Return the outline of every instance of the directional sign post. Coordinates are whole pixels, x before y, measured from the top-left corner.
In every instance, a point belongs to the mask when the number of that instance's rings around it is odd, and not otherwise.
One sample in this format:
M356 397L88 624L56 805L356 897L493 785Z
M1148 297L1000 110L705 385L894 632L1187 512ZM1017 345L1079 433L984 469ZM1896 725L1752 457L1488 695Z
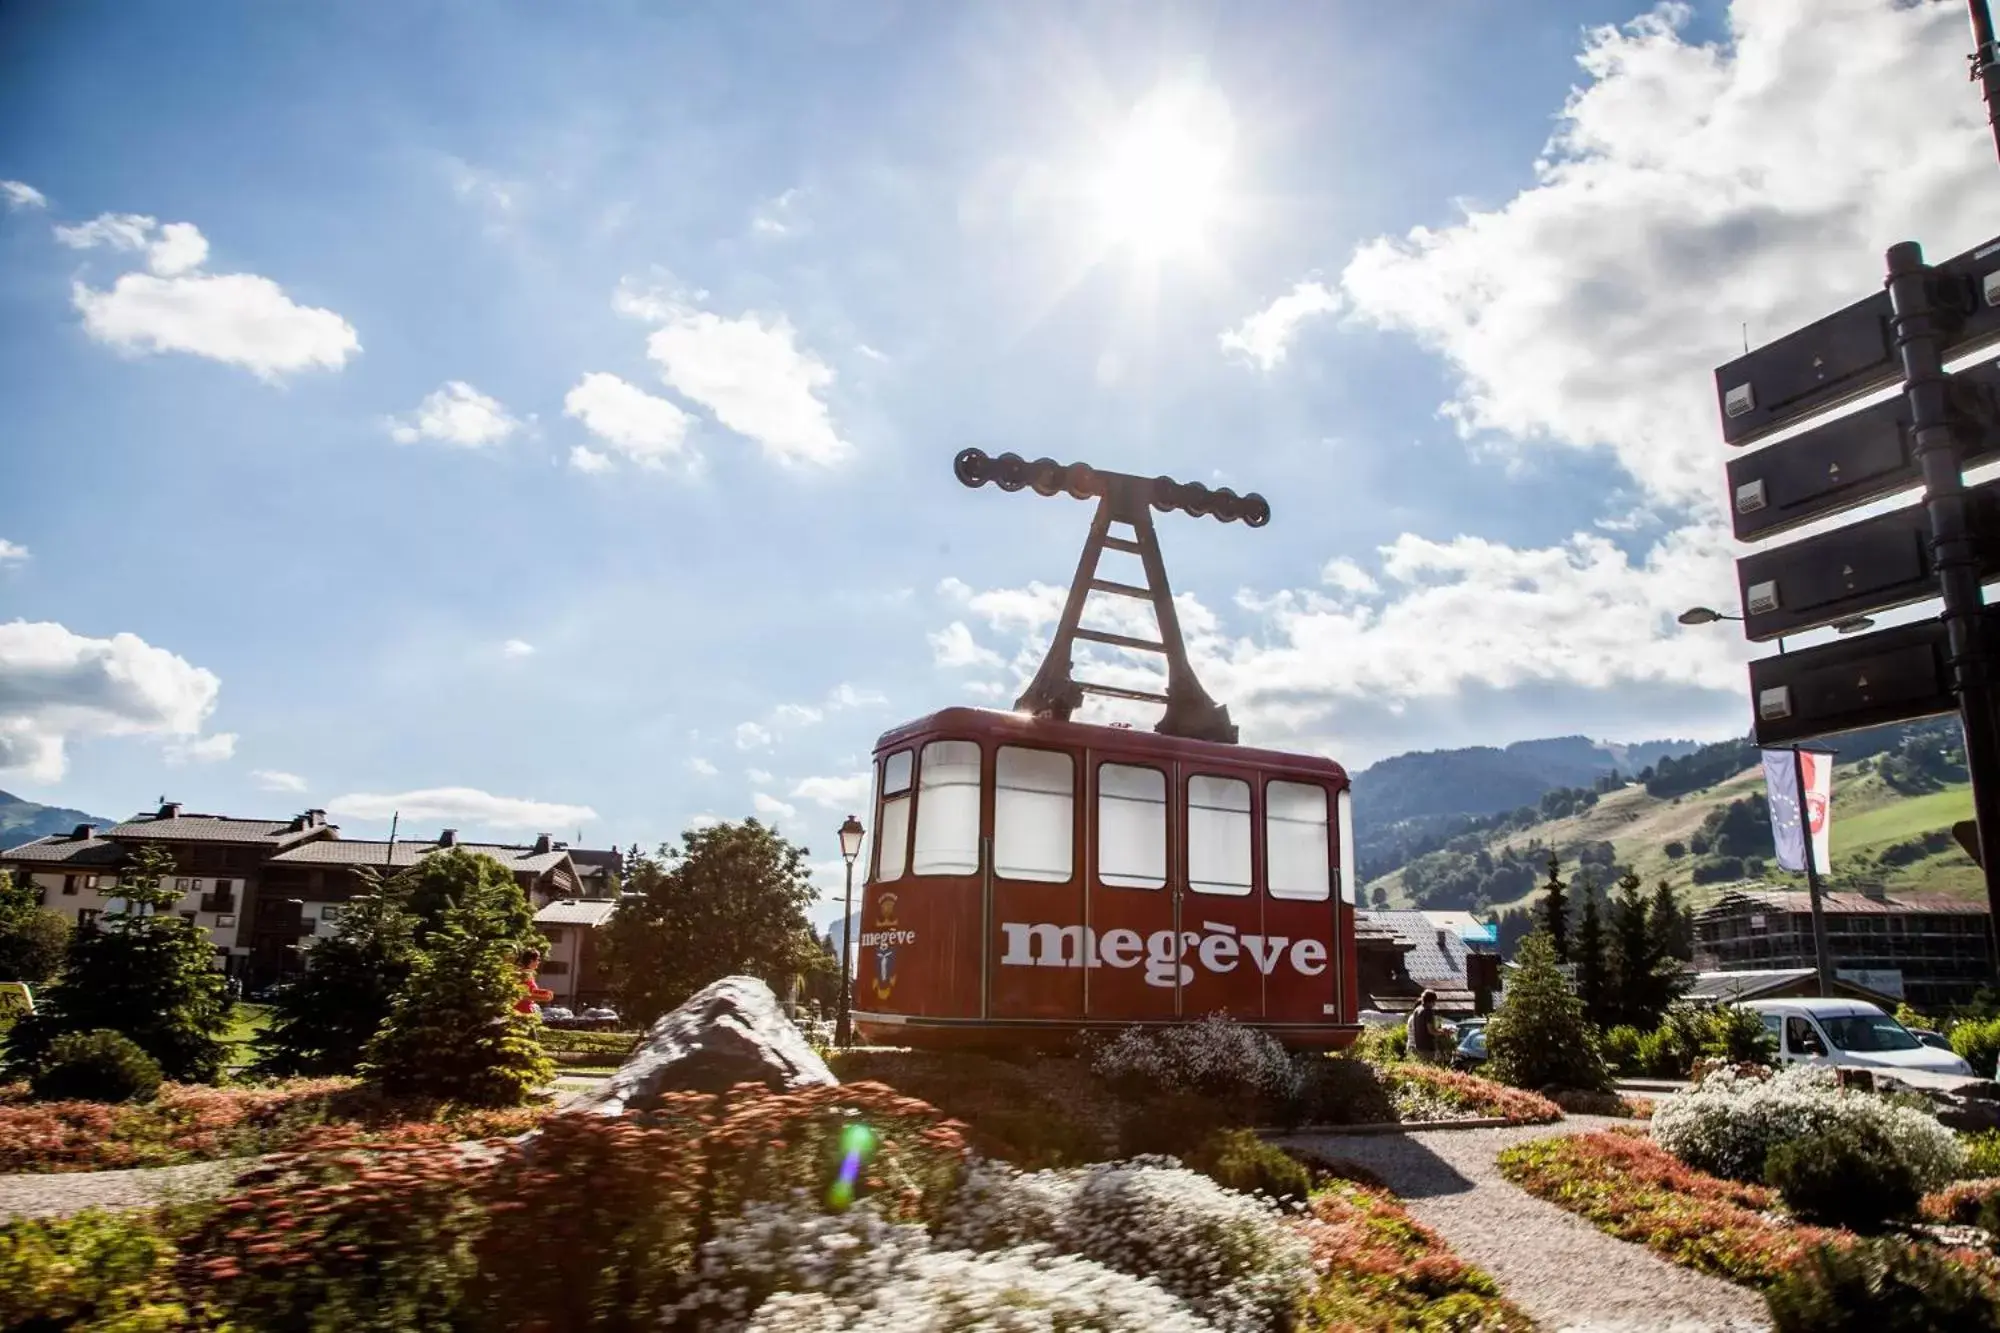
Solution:
M2000 701L1993 677L2000 612L1983 606L1982 584L2000 578L2000 480L1966 488L1965 463L2000 458L2000 365L1980 364L1947 376L1943 361L2000 344L2000 242L1999 238L1938 266L1927 266L1915 242L1890 248L1884 291L1717 369L1716 385L1725 442L1742 447L1901 382L1901 395L1827 421L1728 464L1731 509L1738 538L1762 540L1922 485L1921 503L1747 556L1737 562L1743 624L1751 641L1780 640L1781 654L1750 665L1756 740L1763 748L1790 746L1839 732L1959 711L1974 793L1976 849L1995 923L2000 921ZM1786 654L1782 637L1934 598L1944 602L1940 617Z

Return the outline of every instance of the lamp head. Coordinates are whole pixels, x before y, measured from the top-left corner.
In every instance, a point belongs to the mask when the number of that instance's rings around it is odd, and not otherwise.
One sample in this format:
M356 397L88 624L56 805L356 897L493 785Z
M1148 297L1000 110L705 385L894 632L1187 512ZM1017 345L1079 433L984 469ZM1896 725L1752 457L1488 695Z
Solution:
M856 816L850 814L838 830L842 856L848 864L852 865L859 852L864 832L864 828Z

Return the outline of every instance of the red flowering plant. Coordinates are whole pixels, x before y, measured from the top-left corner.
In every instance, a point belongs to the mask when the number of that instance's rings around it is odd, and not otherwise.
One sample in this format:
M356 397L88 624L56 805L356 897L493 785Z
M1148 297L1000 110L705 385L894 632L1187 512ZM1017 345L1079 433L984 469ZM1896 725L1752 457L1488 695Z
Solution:
M1315 1194L1307 1214L1297 1223L1310 1244L1318 1279L1304 1309L1306 1327L1375 1330L1430 1327L1441 1309L1450 1309L1450 1325L1505 1333L1534 1327L1527 1315L1504 1299L1490 1276L1456 1257L1432 1231L1413 1220L1390 1193L1351 1181L1337 1179Z
M1921 1215L1928 1221L1951 1225L1979 1225L1983 1207L1991 1200L2000 1202L2000 1178L1982 1178L1957 1182L1926 1196L1920 1206Z
M1546 1097L1469 1074L1433 1065L1405 1063L1386 1067L1381 1074L1394 1088L1413 1084L1473 1118L1502 1118L1514 1124L1550 1123L1562 1119L1562 1108Z

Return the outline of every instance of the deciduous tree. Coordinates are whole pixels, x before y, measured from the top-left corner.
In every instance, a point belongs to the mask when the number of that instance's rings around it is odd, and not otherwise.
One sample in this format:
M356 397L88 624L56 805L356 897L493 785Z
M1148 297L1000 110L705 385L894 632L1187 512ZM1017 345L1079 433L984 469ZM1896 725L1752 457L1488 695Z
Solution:
M820 965L806 913L816 894L805 862L807 852L753 819L684 832L680 849L663 845L657 856L635 858L627 867L626 894L605 929L603 961L622 1016L646 1026L703 987L727 975L746 974L764 979L782 994L787 980Z
M37 987L59 974L67 951L71 929L65 917L38 904L32 882L25 878L17 881L4 870L0 870L0 980L21 981Z

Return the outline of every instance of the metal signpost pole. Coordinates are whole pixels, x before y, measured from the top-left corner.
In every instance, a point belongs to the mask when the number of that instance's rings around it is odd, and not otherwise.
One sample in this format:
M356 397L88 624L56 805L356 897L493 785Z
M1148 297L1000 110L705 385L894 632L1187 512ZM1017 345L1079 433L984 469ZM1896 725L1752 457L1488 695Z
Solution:
M1985 645L1979 551L1969 519L1950 380L1943 370L1944 320L1959 312L1937 308L1933 271L1924 263L1920 245L1903 241L1887 251L1887 289L1893 314L1892 331L1902 372L1915 454L1921 466L1933 561L1939 581L1952 682L1959 703L1967 763L1972 784L1982 871L1993 920L2000 920L2000 784L2000 735Z
M1994 134L1996 146L2000 146L2000 48L1996 48L1992 18L1987 0L1968 0L1975 50L1971 58L1973 78L1980 83Z

